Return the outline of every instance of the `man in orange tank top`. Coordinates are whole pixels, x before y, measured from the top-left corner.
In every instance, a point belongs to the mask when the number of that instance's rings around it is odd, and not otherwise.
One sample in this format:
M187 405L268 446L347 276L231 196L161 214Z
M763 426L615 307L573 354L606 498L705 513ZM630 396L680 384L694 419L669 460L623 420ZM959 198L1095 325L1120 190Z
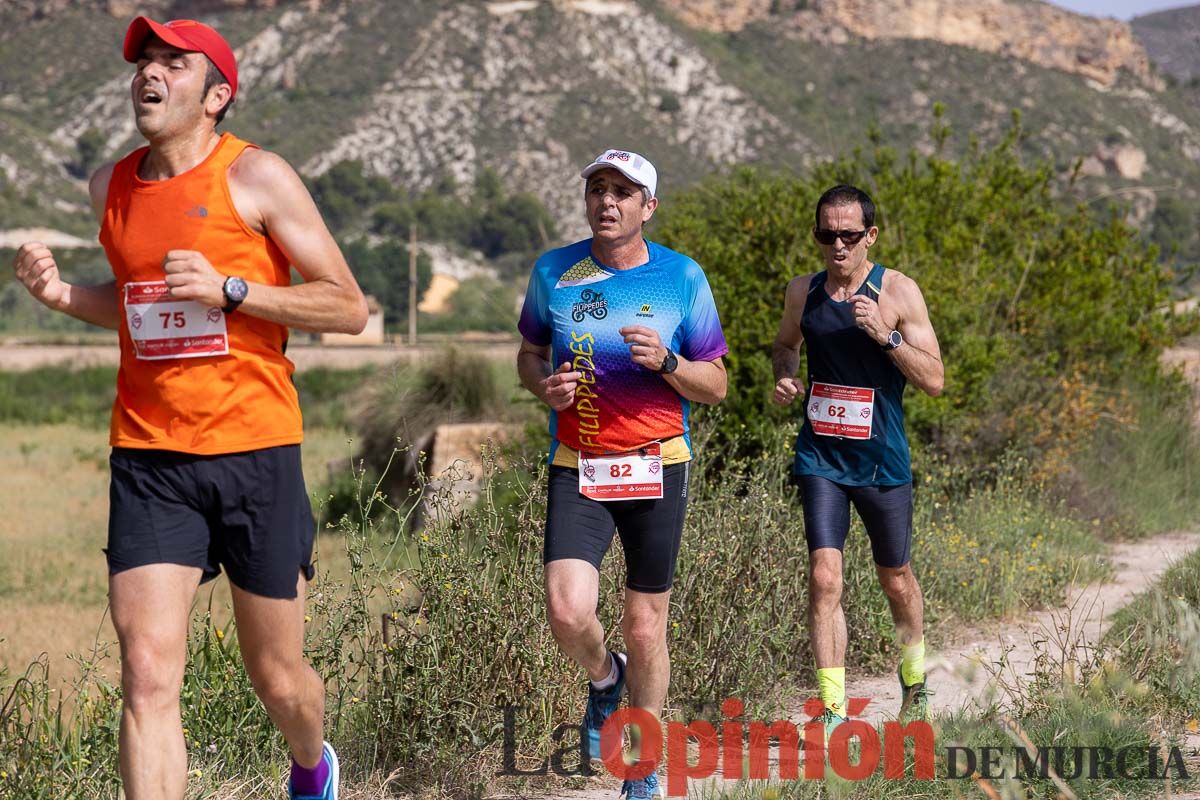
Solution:
M322 679L303 659L305 588L311 578L314 526L300 467L301 420L290 363L283 355L288 328L357 333L366 325L367 309L363 295L299 176L282 158L215 130L238 93L235 54L217 31L189 19L160 24L139 16L127 30L123 56L136 67L131 86L134 116L149 145L97 171L88 187L115 280L95 287L64 282L50 250L36 241L19 248L15 274L40 303L87 322L120 332L121 362L112 422L112 477L108 548L111 611L121 647L123 699L119 766L128 800L171 800L185 796L187 760L179 707L190 610L198 585L225 570L230 578L240 646L251 682L293 752L290 797L337 800L337 757L323 738L324 689ZM305 281L291 286L293 265Z

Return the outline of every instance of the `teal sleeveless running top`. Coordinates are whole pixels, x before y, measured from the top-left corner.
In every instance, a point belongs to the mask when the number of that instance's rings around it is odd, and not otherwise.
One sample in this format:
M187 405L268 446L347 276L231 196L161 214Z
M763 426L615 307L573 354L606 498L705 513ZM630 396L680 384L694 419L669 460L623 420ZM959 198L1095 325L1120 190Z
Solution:
M826 291L827 271L813 277L800 323L807 350L808 374L802 426L796 441L794 474L819 476L840 484L859 486L894 486L912 482L909 446L905 433L902 396L907 380L886 352L854 323L851 302L834 301ZM877 301L886 269L875 263L862 286L856 292Z

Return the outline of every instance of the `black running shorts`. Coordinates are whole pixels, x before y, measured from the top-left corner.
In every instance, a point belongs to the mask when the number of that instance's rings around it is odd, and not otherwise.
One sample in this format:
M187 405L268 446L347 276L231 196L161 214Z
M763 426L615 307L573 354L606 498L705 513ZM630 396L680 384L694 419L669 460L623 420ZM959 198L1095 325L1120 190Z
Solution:
M809 551L825 547L843 549L850 528L850 507L851 503L862 519L871 543L874 561L880 566L895 568L909 563L912 537L913 497L911 483L894 486L856 486L840 484L818 476L802 475L797 477L802 499L806 538Z
M671 590L686 512L689 469L687 462L665 466L663 472L663 498L656 500L635 500L600 502L579 494L578 469L551 466L549 476L548 509L544 543L544 563L565 558L586 560L599 570L615 531L619 533L625 556L628 588L645 593L661 593Z
M217 576L223 566L232 583L246 591L269 598L296 598L298 572L311 581L314 571L311 562L315 525L303 478L299 445L288 445L232 454L201 456L169 451L114 448L111 455L110 511L107 554L110 575L138 566L165 563L199 567L205 582Z

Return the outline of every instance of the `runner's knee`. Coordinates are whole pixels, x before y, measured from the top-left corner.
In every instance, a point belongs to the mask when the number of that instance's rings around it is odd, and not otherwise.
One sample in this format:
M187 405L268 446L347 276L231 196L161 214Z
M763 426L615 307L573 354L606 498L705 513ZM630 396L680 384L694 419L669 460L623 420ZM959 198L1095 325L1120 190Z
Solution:
M182 681L184 654L171 652L172 648L144 637L139 641L127 644L123 650L121 673L123 694L125 706L135 713L154 713L178 707Z
M547 613L552 632L557 639L567 639L572 638L587 630L593 623L595 619L595 605L554 593L550 593L547 598Z
M903 568L899 570L890 571L879 575L880 584L885 594L892 600L904 600L913 594L916 586L914 577L908 568Z
M299 671L279 662L260 664L252 668L248 661L246 666L252 684L258 697L267 708L286 707L295 703L301 692L301 676L296 673Z
M665 645L666 617L666 607L661 610L651 607L627 606L623 623L623 633L627 647L636 652L646 652Z
M827 565L815 565L812 570L810 578L810 591L813 602L818 603L835 603L840 601L843 585L843 579L840 570Z

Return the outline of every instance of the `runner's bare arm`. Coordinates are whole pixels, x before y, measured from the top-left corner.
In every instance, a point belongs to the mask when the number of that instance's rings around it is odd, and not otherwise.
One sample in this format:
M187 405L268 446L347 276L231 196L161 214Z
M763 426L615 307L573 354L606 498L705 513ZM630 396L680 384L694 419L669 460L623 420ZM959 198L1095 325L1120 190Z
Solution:
M881 311L880 305L860 294L850 299L855 307L856 323L882 346L893 328L901 332L904 342L899 348L888 351L889 356L910 382L931 396L940 395L944 384L944 369L937 340L922 293L915 281L899 272L888 271L879 301L887 308Z
M365 327L368 314L365 298L302 180L283 157L259 150L249 148L229 167L228 180L234 206L247 225L276 244L304 279L304 284L277 286L249 282L249 293L237 311L302 330L359 333ZM224 307L223 283L228 274L237 274L231 265L211 264L202 253L177 249L169 253L165 263L172 296Z
M727 373L722 359L718 358L708 361L691 361L676 353L677 365L675 371L661 376L679 394L690 401L714 405L724 400L727 389ZM632 325L623 327L618 331L630 348L631 361L656 372L662 367L669 350L662 342L658 332L646 326Z
M582 373L571 369L571 363L563 362L556 371L550 363L551 351L550 345L538 346L523 338L517 356L518 375L523 386L537 398L557 411L561 411L573 405L575 391Z
M95 286L78 286L62 280L56 261L50 249L40 242L28 242L18 250L14 263L14 273L34 298L48 307L94 325L110 329L118 329L120 314L115 281ZM90 201L97 219L102 221L109 182L111 177L113 165L109 164L96 171L89 184Z
M662 376L680 395L691 401L714 405L719 403L726 397L728 378L723 359L719 357L711 361L690 361L677 355L678 364L674 373Z
M904 340L904 345L889 352L890 357L910 382L930 396L939 396L944 388L944 366L941 357L939 344L922 294L916 282L906 276L897 275L896 287L901 289L900 296L901 314L897 327Z
M772 347L771 357L775 382L772 399L777 405L787 405L804 393L805 388L802 380L796 377L800 364L800 349L803 343L803 335L800 324L812 275L795 277L790 281L785 292L785 305L778 332Z

